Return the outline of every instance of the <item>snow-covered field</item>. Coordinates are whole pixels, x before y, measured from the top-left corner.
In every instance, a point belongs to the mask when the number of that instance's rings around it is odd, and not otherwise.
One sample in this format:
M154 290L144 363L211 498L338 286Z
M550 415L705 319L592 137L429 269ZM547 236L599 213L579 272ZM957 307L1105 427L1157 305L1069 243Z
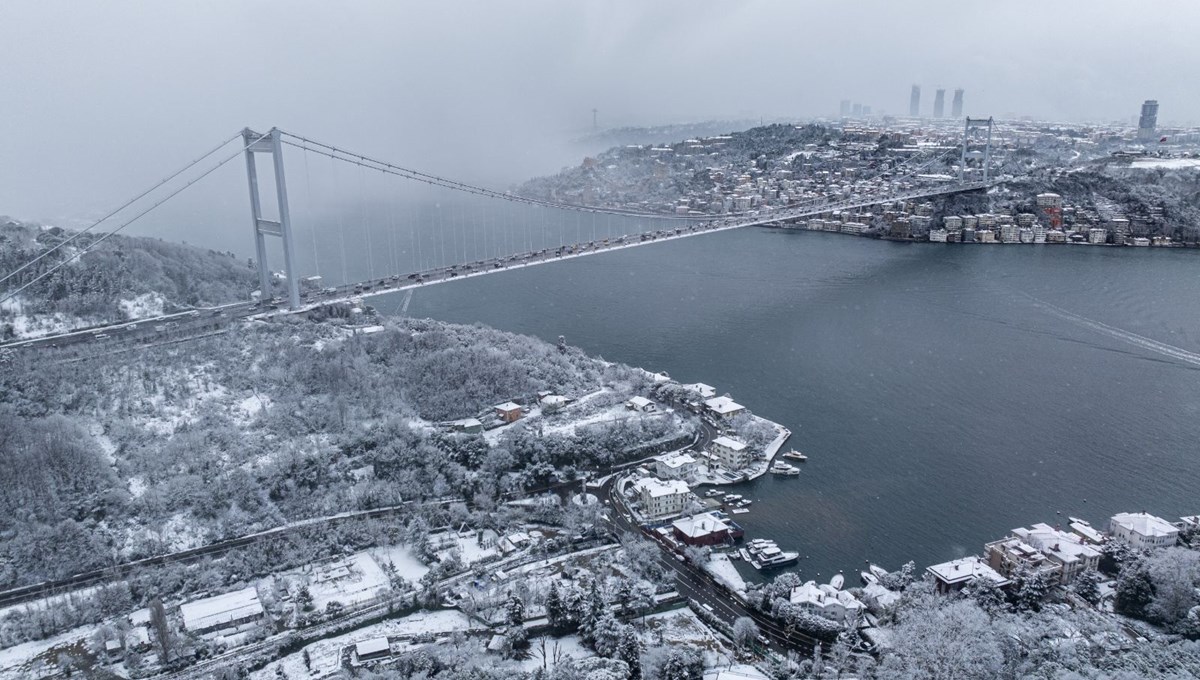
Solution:
M416 583L430 570L428 566L419 561L407 545L394 545L385 547L373 549L369 551L374 560L382 567L386 569L389 564L395 569L397 576L410 583Z
M159 294L151 292L137 296L131 299L121 299L118 304L122 312L130 319L137 319L160 316L164 314L165 301Z

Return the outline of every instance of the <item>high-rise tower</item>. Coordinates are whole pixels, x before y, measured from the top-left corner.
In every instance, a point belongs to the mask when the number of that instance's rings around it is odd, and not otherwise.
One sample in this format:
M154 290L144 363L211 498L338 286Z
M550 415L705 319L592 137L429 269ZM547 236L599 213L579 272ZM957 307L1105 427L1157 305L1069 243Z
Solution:
M1156 139L1156 129L1158 108L1158 104L1157 100L1146 100L1142 106L1138 126L1137 139L1141 141L1152 141Z
M942 118L944 115L944 109L945 89L939 87L935 92L933 115L934 118Z
M963 107L963 102L964 90L961 88L955 88L952 104L952 117L957 119L962 117Z
M909 115L914 118L919 117L920 113L920 107L921 89L919 85L913 84L911 89Z

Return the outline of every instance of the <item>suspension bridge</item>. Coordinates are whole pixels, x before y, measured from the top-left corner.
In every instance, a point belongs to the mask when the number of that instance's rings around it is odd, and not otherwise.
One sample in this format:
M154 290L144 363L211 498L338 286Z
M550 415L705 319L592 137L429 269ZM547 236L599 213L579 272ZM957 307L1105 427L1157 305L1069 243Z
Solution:
M306 311L324 305L416 288L721 231L789 222L821 214L985 189L996 183L988 177L991 120L986 118L988 137L984 147L982 177L967 179L969 135L982 122L971 118L965 126L962 147L941 147L912 156L869 177L857 180L848 190L778 207L772 206L724 215L684 214L560 202L492 189L401 166L275 128L263 133L245 129L78 232L42 252L1 278L0 305L7 303L239 157L245 161L259 290L242 301L5 343L1 347L42 347L105 339L117 335L143 338L168 328L213 329L240 319ZM359 191L367 195L367 176L394 180L477 202L468 218L460 200L457 220L437 202L432 215L411 207L406 229L397 218L396 187L380 186L387 214L368 217L366 203L360 204L361 241L346 248L348 211L335 209L333 218L317 216L311 205L314 197L310 157L328 160L333 174L327 193L336 200L348 190L337 174L339 166L358 173ZM294 219L284 147L300 151L303 163L303 193L309 216ZM341 281L329 286L319 271L323 259L328 272L331 250L340 256ZM961 154L958 177L925 172L954 153ZM304 240L298 237L297 220L305 225L311 239L310 274L299 263ZM282 273L271 271L268 242L277 239L282 245ZM522 206L523 215L505 215L504 206ZM50 267L42 261L69 247ZM338 247L318 243L335 233ZM271 162L260 170L258 158L266 156ZM94 231L92 240L80 240Z

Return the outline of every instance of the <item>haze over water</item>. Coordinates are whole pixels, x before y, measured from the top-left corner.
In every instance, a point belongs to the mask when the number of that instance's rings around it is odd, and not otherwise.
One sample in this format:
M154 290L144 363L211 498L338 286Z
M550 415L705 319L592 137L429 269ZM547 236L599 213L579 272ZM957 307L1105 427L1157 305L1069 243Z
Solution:
M749 514L738 517L750 537L770 537L801 553L801 574L855 573L868 559L893 569L911 558L920 566L981 551L983 543L1035 522L1064 523L1069 514L1103 525L1114 512L1144 510L1171 518L1200 511L1195 489L1200 416L1200 292L1195 251L1074 246L955 246L903 244L843 236L753 228L691 238L420 289L411 301L409 315L489 325L554 341L561 334L590 354L714 385L758 414L787 425L794 433L788 444L810 455L799 478L766 477L735 489L755 501ZM400 297L375 298L378 309L391 313Z

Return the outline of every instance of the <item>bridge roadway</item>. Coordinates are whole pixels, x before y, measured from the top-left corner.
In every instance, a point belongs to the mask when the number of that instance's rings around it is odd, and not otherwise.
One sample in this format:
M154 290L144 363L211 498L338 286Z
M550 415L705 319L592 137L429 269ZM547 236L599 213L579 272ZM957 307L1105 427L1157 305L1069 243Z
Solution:
M280 298L263 302L247 301L196 309L155 317L95 326L74 331L2 343L0 349L31 349L113 341L154 344L156 340L209 332L243 319L271 319L277 314L303 313L322 306L504 271L705 234L753 226L762 226L831 212L887 203L984 189L996 182L963 184L942 184L935 187L883 196L853 197L829 203L812 204L776 211L717 219L676 227L524 252L466 263L443 266L403 275L397 274L303 293L300 307L294 310L280 309Z

